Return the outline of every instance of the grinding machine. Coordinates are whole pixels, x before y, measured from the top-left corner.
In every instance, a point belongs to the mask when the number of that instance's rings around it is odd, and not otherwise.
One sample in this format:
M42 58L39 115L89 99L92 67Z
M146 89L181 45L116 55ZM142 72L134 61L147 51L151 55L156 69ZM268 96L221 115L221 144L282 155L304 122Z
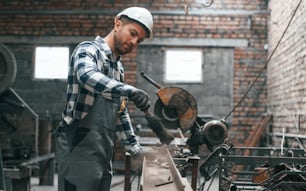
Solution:
M206 144L209 150L213 152L213 147L217 145L222 144L227 136L227 123L223 120L211 120L206 122L205 120L198 116L197 104L195 99L193 95L186 90L180 87L163 87L143 72L140 74L149 82L154 85L157 89L156 94L158 98L154 105L154 114L159 117L167 129L177 130L181 136L181 138L188 134L186 143L191 151L192 154L198 154L198 147L203 144Z
M154 114L159 118L167 130L172 132L176 132L176 138L168 145L157 146L153 144L154 150L158 152L150 158L144 158L141 172L140 191L161 190L172 190L187 191L196 190L198 177L198 164L200 159L198 155L200 145L206 144L208 149L212 152L214 147L223 143L227 136L227 123L222 120L211 120L207 122L198 116L197 104L195 98L186 90L180 87L163 87L143 72L140 74L149 82L157 88L156 94L158 98L154 105ZM126 156L125 183L125 191L131 191L131 186L130 181L132 168L131 167L131 157L128 153ZM191 185L185 176L186 176L189 170L191 170Z

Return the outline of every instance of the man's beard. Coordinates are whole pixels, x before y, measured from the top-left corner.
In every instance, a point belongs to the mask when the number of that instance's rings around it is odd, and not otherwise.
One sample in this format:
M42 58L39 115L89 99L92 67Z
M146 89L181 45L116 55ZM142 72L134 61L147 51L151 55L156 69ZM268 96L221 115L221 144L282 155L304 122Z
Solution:
M114 36L114 48L117 54L120 55L124 55L131 52L132 51L132 47L129 46L127 49L125 48L124 47L125 44L120 41L121 40L116 37L118 36Z
M125 49L123 46L123 44L115 44L115 50L118 54L119 55L124 55L131 52L132 49L128 48L130 49Z

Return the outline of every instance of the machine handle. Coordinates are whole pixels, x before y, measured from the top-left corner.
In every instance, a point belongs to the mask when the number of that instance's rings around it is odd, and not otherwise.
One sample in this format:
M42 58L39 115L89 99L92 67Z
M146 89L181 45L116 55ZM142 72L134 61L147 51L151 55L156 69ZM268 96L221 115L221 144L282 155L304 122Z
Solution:
M153 85L159 89L163 88L163 87L151 78L143 72L141 72L141 76L144 78Z

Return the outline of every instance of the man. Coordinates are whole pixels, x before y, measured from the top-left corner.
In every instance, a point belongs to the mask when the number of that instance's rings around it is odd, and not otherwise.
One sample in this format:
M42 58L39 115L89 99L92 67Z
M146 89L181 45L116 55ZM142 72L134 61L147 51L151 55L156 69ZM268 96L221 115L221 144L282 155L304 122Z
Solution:
M134 49L146 38L152 36L153 22L152 14L147 9L140 7L131 7L124 10L117 15L114 20L114 29L104 38L98 37L93 41L88 41L80 43L75 49L71 57L67 86L67 103L62 115L62 119L58 127L55 132L56 138L56 159L58 163L58 177L59 191L106 191L110 190L112 174L113 137L114 134L118 135L119 140L125 145L126 150L132 154L138 154L142 152L142 148L135 137L126 105L126 100L131 100L139 109L144 111L150 107L150 103L149 96L143 91L127 84L123 83L124 77L124 71L119 57L128 53Z

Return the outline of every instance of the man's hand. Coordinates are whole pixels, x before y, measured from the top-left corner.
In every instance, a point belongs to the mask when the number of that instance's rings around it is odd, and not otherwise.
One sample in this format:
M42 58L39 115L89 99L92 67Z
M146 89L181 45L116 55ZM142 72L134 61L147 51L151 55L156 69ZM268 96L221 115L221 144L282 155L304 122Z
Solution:
M132 100L137 108L138 108L143 111L147 110L150 106L151 105L149 97L147 93L142 90L138 89L131 91L130 101L131 100Z

